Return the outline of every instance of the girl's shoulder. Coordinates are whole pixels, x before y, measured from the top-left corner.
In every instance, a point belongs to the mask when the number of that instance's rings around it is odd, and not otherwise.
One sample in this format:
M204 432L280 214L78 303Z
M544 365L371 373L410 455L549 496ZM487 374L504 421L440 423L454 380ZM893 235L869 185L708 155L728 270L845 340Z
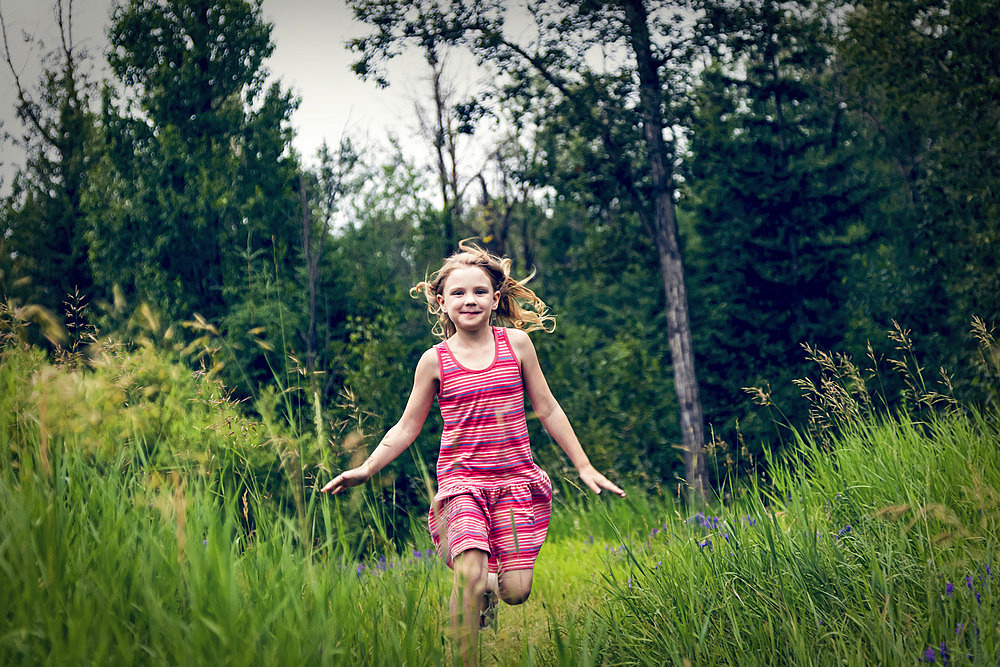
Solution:
M512 327L503 328L513 352L521 360L525 359L527 355L534 356L534 346L528 333L520 329Z
M437 345L427 348L418 361L416 368L416 376L436 380L440 380L440 369Z
M530 343L530 338L527 332L521 329L512 326L510 327L498 327L505 333L509 340L513 341L517 341L520 343L526 342Z

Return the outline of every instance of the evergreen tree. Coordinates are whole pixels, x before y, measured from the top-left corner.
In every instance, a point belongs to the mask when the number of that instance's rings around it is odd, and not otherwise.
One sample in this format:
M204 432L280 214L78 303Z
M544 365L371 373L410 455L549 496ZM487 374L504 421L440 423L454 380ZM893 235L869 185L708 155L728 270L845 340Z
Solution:
M24 132L18 140L26 155L26 163L16 170L11 194L0 203L0 290L7 296L59 311L70 293L86 298L92 282L88 261L82 196L94 153L93 141L95 119L91 109L92 84L86 72L89 61L87 53L72 41L72 4L59 1L55 6L55 17L59 30L59 46L44 56L42 79L35 90L22 80L13 62L5 24L1 12L5 61L13 77L17 95L12 102Z
M850 321L848 279L853 258L867 237L860 220L866 189L859 184L849 144L851 136L842 108L830 91L833 32L829 13L809 4L765 2L723 3L704 17L719 33L719 59L701 75L688 162L690 185L684 206L693 212L697 243L693 251L696 332L708 414L718 436L734 442L737 424L756 450L763 434L772 439L777 434L750 401L743 387L768 387L785 420L799 421L803 408L792 380L808 373L802 344L841 349L846 333L858 323Z
M966 387L964 356L973 350L967 336L973 315L996 323L1000 318L1000 161L996 158L1000 137L1000 65L1000 3L995 0L874 0L855 6L848 16L848 30L837 51L849 86L848 107L857 116L872 156L871 174L885 185L885 195L870 220L885 249L873 272L885 276L872 292L883 297L871 304L914 330L918 348L954 373L960 390Z
M289 284L284 296L299 292L291 287L301 246L301 213L296 189L299 169L290 148L291 131L287 122L297 102L276 83L265 88L267 73L263 63L272 51L271 26L262 19L260 5L239 0L135 0L114 10L111 23L109 65L123 88L106 87L103 97L102 126L106 148L90 191L93 213L90 217L90 255L96 281L106 290L117 283L129 295L150 301L170 319L190 318L195 311L214 321L250 297L246 286L249 257L270 263L267 273ZM278 321L265 322L274 336Z

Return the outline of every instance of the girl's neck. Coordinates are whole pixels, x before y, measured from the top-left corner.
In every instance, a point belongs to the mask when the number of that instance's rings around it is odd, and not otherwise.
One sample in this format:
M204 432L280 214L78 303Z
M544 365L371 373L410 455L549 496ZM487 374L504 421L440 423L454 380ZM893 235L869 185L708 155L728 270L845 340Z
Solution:
M459 329L448 340L450 345L457 344L463 348L470 349L479 347L492 346L494 343L493 325L489 325L476 330L470 331Z

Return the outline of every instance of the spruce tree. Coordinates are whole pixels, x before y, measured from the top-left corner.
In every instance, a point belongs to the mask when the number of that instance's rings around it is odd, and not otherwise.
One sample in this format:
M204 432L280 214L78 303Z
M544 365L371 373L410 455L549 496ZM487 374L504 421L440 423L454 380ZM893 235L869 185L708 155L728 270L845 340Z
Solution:
M774 417L799 421L803 415L792 380L808 373L803 344L839 349L849 329L856 324L850 320L847 285L852 257L866 240L860 214L866 191L858 183L848 143L851 134L841 107L830 92L832 29L826 12L811 11L808 5L766 2L735 5L726 2L705 16L719 31L719 56L704 73L696 97L696 110L688 163L690 182L685 208L693 213L697 242L692 254L696 271L693 306L709 418L720 437L733 441L737 424L758 448L760 436L775 437L774 424L750 403L745 387L765 387L780 410Z
M90 291L92 279L87 259L88 251L85 233L83 194L94 152L93 142L95 118L91 108L93 85L88 74L90 61L87 52L72 41L72 5L58 2L54 8L60 44L44 56L41 81L34 87L22 79L14 62L5 22L3 28L5 61L15 82L16 99L11 100L23 131L16 141L25 152L26 162L17 168L10 193L0 204L0 292L22 303L31 302L59 313L69 295L74 294L85 300Z
M216 322L249 296L246 279L256 271L286 282L286 297L297 294L291 283L301 243L301 218L297 194L298 164L290 150L291 132L288 122L297 101L277 83L265 87L268 73L264 64L273 49L270 25L262 18L260 4L238 0L135 0L114 10L111 23L109 65L120 86L105 88L101 120L106 150L90 191L93 213L90 218L90 255L96 281L106 290L118 284L128 296L149 301L170 320L188 319L195 311Z

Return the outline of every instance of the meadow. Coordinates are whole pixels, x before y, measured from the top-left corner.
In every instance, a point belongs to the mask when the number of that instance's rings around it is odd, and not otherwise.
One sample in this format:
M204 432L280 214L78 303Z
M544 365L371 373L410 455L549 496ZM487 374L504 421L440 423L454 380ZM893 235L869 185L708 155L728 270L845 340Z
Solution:
M451 572L432 554L420 511L409 511L413 540L397 544L386 529L384 499L367 486L335 499L315 493L338 459L316 452L309 433L297 434L265 409L253 419L208 370L193 372L185 360L151 341L105 342L53 357L28 344L8 317L0 347L0 506L0 661L4 664L309 664L422 665L453 664L446 622ZM926 389L917 374L910 374L911 399L898 410L877 410L871 379L845 359L813 352L824 374L801 388L814 399L814 426L754 471L724 475L715 503L693 508L672 497L631 493L627 500L586 497L568 480L558 480L553 521L527 605L501 608L496 629L482 632L482 663L506 665L745 665L996 664L1000 656L1000 524L1000 418L995 406L963 405ZM996 340L982 328L983 361L996 360Z

